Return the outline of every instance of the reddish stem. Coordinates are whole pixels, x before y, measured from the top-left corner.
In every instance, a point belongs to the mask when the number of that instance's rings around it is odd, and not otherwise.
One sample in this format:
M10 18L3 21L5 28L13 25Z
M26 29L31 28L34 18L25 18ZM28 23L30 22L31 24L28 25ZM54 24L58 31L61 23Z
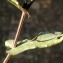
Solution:
M21 31L23 22L24 20L25 15L26 15L24 11L22 11L22 15L18 26L17 32L15 36L15 41L12 43L14 43L14 47L16 47L16 44ZM7 63L11 56L12 55L8 54L3 62L3 63Z

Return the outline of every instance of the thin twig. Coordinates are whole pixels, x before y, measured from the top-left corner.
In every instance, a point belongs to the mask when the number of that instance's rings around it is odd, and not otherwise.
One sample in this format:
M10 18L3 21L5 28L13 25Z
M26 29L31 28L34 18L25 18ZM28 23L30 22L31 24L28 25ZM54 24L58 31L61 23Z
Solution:
M17 42L22 28L22 26L24 19L24 18L27 14L29 19L30 15L29 14L25 9L21 8L22 14L18 27L15 37L15 39L13 43L14 43L14 47L16 47ZM8 54L3 62L3 63L7 63L11 56L12 55Z
M11 56L10 54L7 54L6 58L4 59L3 63L7 63Z
M15 48L16 46L16 44L18 40L19 34L20 36L20 32L22 29L22 25L24 20L25 14L23 11L22 14L19 24L17 31L15 38L14 45Z

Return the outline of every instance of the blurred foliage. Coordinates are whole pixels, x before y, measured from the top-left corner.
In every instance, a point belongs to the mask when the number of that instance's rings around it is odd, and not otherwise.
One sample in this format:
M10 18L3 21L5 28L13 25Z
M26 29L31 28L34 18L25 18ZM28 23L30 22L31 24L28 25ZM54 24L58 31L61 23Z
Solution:
M51 32L55 31L59 31L63 32L63 0L36 0L31 7L30 6L29 12L32 17L28 20L29 19L25 19L22 30L20 37L21 36L21 38L19 38L19 40L27 38L30 39L36 36L37 34L38 33L42 31L47 31ZM2 62L6 55L5 50L4 44L5 40L10 39L14 39L17 28L20 18L21 14L20 10L18 10L15 6L11 4L6 0L0 0L0 63L2 63ZM63 63L63 55L62 57L63 53L62 55L63 51L62 52L63 48L63 43L60 44L59 44L56 46L50 47L52 48L39 49L37 48L36 50L32 50L22 53L24 54L18 55L16 56L11 58L9 61L9 63L13 63L11 62L16 63ZM20 4L22 0L18 0L19 2Z

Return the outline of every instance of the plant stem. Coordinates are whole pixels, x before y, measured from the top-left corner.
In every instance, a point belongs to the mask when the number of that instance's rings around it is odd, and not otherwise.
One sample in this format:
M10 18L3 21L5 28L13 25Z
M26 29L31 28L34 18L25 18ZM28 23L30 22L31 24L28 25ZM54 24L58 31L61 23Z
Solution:
M25 13L23 11L22 14L19 24L17 31L15 36L14 47L16 47L16 44L18 40L20 33L22 29L23 21L24 21Z
M21 8L22 13L20 21L18 27L15 37L14 41L13 44L14 42L14 47L16 47L17 42L21 31L22 29L23 22L26 15L28 15L28 19L30 16L29 14L25 9ZM9 53L4 60L3 63L7 63L11 56Z

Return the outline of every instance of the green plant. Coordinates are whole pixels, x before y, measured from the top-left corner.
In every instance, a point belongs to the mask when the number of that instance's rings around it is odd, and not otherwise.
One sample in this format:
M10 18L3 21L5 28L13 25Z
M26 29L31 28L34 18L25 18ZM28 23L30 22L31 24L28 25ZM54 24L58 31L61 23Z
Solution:
M51 47L52 46L62 42L63 38L63 34L60 33L62 32L49 33L44 32L44 33L41 32L37 35L39 36L37 36L31 40L26 39L18 42L17 43L18 46L14 48L13 49L13 44L14 40L7 40L5 43L6 48L7 46L7 51L5 51L11 55L16 55L21 53L27 50L34 49L38 47L39 48Z
M29 12L28 14L27 8L22 7L17 0L7 0L14 5L21 11L22 11L22 13L18 27L15 37L14 42L12 43L14 43L13 47L17 47L16 46L18 39L19 36L21 31L24 19L27 14L28 18L30 17ZM3 62L3 63L7 63L7 62L11 56L12 55L8 54L4 61ZM30 1L32 2L33 0ZM28 4L27 3L27 5L28 5ZM27 6L26 5L26 7L27 7Z
M63 39L63 34L62 33L57 33L56 31L55 33L43 33L42 32L38 34L39 35L32 39L32 40L25 39L23 41L19 41L20 44L18 44L18 46L17 46L18 38L21 31L22 25L23 25L24 17L27 15L28 17L30 17L29 13L28 13L27 8L25 8L23 6L19 4L19 2L17 0L8 0L11 3L16 6L18 9L20 9L20 11L22 11L22 16L21 16L21 19L20 19L19 26L18 26L17 32L14 40L8 40L5 42L5 45L7 47L7 51L6 52L8 53L7 57L5 59L3 63L7 63L8 60L9 60L10 57L11 57L11 55L16 55L30 49L34 49L38 47L38 48L45 48L45 47L49 47L58 44L58 43L61 43ZM10 43L10 42L12 42ZM17 47L16 46L17 46Z

